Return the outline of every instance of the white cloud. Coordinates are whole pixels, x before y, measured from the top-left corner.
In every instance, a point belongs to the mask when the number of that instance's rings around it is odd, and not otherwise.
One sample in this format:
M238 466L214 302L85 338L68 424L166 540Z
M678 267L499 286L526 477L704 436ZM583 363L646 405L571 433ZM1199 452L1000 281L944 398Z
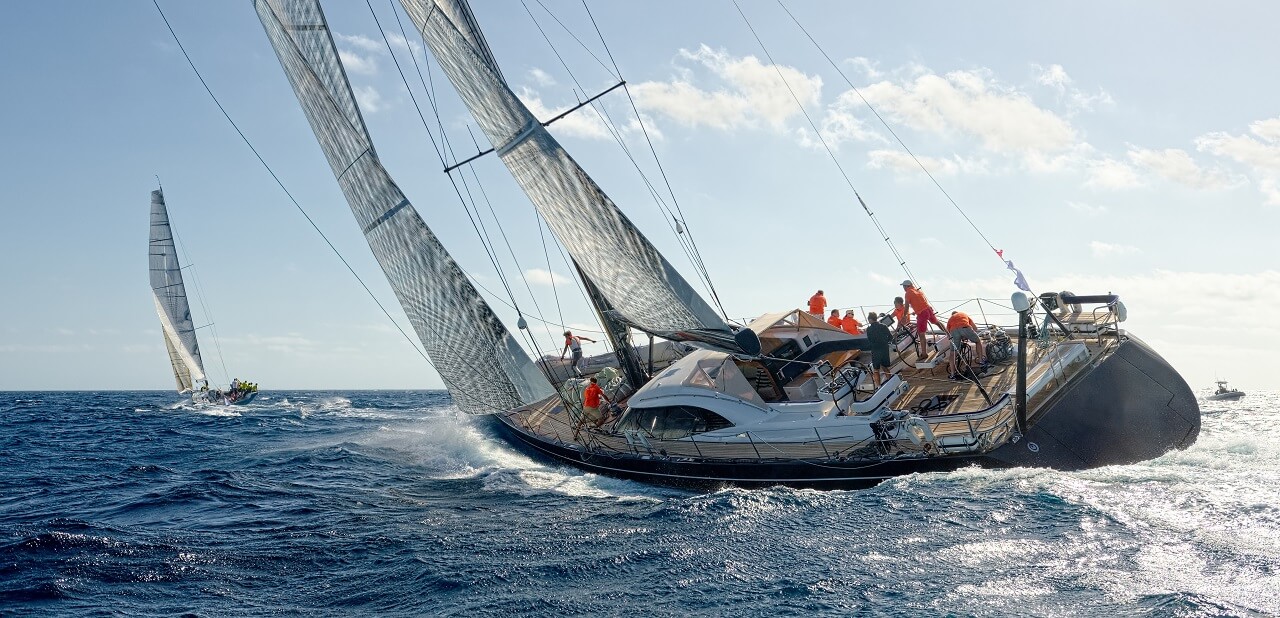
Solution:
M335 32L334 35L337 41L365 51L375 52L380 51L385 49L383 43L362 35L347 35Z
M1109 189L1120 189L1140 186L1142 183L1133 167L1127 163L1108 157L1087 162L1087 172L1088 176L1084 184L1087 187Z
M941 135L957 134L978 139L986 150L999 153L1046 153L1066 151L1075 146L1077 132L1068 122L1050 110L1038 106L1026 94L1003 85L993 78L987 69L954 71L942 76L935 74L920 75L913 81L900 84L884 81L868 86L862 90L867 99L886 115L914 129Z
M571 279L561 274L543 269L535 268L525 270L524 275L529 282L536 285L550 286L552 285L559 286L570 285Z
M551 86L557 83L555 79L551 75L540 69L535 67L530 69L528 72L530 78L537 86Z
M1275 143L1280 143L1280 117L1257 121L1250 124L1250 131L1259 137L1267 141Z
M878 133L868 128L866 124L859 116L866 110L864 101L852 90L848 90L837 97L836 101L828 106L820 123L820 128L823 140L834 149L839 149L841 144L851 141L888 143L888 140ZM821 142L814 138L810 127L806 126L795 131L802 146L817 148L821 147Z
M805 106L814 106L819 102L822 83L821 77L808 75L792 67L765 65L754 56L734 57L723 51L716 51L703 44L697 51L680 50L680 59L696 62L711 73L722 85L718 90L707 90L693 85L691 71L671 82L646 82L635 85L632 90L639 108L664 115L687 126L707 126L723 130L757 127L763 125L778 131L785 131L788 120L801 113L787 86ZM786 79L786 85L779 77L779 70Z
M1084 215L1092 217L1104 215L1110 210L1104 206L1071 201L1067 201L1067 206L1073 210Z
M335 40L339 45L338 56L349 73L361 75L376 75L379 70L378 56L388 56L387 42L401 53L408 53L420 59L424 58L422 44L409 40L398 34L391 33L386 36L386 42L362 35L348 35L334 32Z
M421 60L425 57L423 48L421 44L415 41L406 39L398 34L392 33L387 35L387 38L392 47L405 51ZM385 51L385 45L381 48Z
M1257 169L1280 172L1280 144L1275 133L1280 132L1280 118L1254 122L1249 129L1262 140L1246 135L1230 135L1224 132L1210 133L1195 139L1197 149L1219 156L1231 159Z
M1219 168L1211 169L1201 168L1186 151L1179 149L1155 150L1131 147L1128 153L1129 159L1138 166L1152 172L1165 179L1197 189L1221 189L1240 185L1245 180Z
M890 169L908 176L914 173L921 174L920 169L921 163L933 176L952 175L962 172L969 174L982 174L988 172L988 161L980 159L967 159L954 154L952 158L942 158L919 156L919 163L908 154L899 150L873 150L868 153L868 167L872 169Z
M1102 105L1112 105L1114 101L1108 92L1100 88L1095 94L1086 93L1072 86L1073 80L1061 65L1055 64L1046 67L1036 64L1031 65L1038 73L1036 79L1037 83L1048 87L1056 91L1061 99L1067 102L1069 108L1073 111L1090 111Z
M1259 181L1259 188L1267 198L1266 204L1274 206L1280 206L1280 181L1273 177L1264 178Z
M1033 65L1040 73L1037 77L1037 82L1041 84L1055 89L1062 93L1071 82L1072 80L1061 65L1057 64L1053 64L1046 68L1039 65Z
M339 49L338 53L339 57L344 67L352 74L369 75L375 75L378 70L376 59L372 56L364 56L351 51Z
M1099 241L1091 241L1090 248L1093 256L1097 258L1118 257L1134 254L1139 252L1138 248L1132 246L1116 244L1112 244Z
M1109 93L1100 88L1096 94L1088 94L1082 91L1073 89L1070 94L1069 102L1072 108L1085 111L1091 111L1098 107L1114 105L1114 100Z
M843 61L859 70L869 79L876 79L884 75L878 68L878 62L861 56L850 58Z
M597 113L586 106L556 121L551 126L551 130L558 134L576 137L596 139L610 139L610 134L606 126ZM521 100L539 120L545 121L563 112L563 109L553 110L546 105L537 93L526 88L521 88L518 95Z
M737 56L702 45L696 50L680 50L676 76L669 81L640 83L632 87L640 109L690 127L704 126L727 131L761 128L792 136L806 147L820 147L796 103L797 97L819 125L822 140L833 149L850 142L889 143L858 92L897 128L905 127L924 134L923 139L936 142L938 137L965 140L951 149L977 144L976 149L1021 162L1026 169L1037 172L1056 172L1082 168L1092 147L1079 139L1079 132L1063 115L1037 104L1028 93L998 81L988 69L958 70L941 75L915 62L886 73L868 58L857 57L843 60L869 78L883 80L858 88L845 90L825 105L821 99L822 79L788 66L766 65L753 56ZM991 166L983 156L962 153L946 159L933 157L941 174L986 170ZM1074 94L1071 79L1059 64L1041 70L1041 81ZM893 166L898 161L877 153L873 166ZM1076 97L1081 101L1093 101L1108 97L1104 94ZM780 70L788 84L777 77Z
M1280 117L1251 122L1249 129L1253 135L1231 135L1225 132L1215 132L1204 135L1195 140L1197 149L1244 165L1257 180L1260 189L1266 198L1269 205L1280 205L1280 128Z
M357 102L364 113L373 114L385 108L381 95L373 86L354 86L353 91Z

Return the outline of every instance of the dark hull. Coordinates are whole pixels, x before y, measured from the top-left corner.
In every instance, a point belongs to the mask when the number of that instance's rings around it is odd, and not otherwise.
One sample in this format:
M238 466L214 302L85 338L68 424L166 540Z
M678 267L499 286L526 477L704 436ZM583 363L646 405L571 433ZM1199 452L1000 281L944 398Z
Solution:
M557 460L596 473L660 484L706 489L727 486L755 487L776 485L833 489L861 488L875 485L888 478L914 473L951 471L970 466L994 468L1037 467L1072 470L1149 460L1174 449L1186 448L1195 442L1200 426L1200 412L1195 397L1183 379L1156 352L1132 337L1102 362L1084 370L1029 420L1030 428L1024 437L980 455L957 455L865 461L769 461L713 462L670 458L594 454L549 442L508 424L503 417L494 415L494 424L502 437L530 455Z

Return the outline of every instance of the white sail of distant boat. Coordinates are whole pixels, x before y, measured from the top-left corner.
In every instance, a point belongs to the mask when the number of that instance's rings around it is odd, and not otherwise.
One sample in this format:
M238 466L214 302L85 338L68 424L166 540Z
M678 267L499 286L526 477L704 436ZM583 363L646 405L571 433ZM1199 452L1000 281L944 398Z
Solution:
M184 393L192 391L198 382L207 382L201 357L176 247L162 190L151 191L149 258L150 281L157 313L161 324L165 345L169 355L178 391Z
M255 398L258 392L257 384L235 379L226 390L211 389L203 364L175 240L162 189L151 191L149 254L150 282L164 340L179 393L192 393L192 402L199 403L246 404Z

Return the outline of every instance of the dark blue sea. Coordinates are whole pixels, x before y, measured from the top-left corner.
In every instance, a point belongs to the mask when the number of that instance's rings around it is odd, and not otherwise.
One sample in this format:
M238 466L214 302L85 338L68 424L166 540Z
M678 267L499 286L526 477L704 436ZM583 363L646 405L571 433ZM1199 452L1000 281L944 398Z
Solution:
M1026 469L907 476L862 491L735 490L695 493L596 476L520 455L490 432L487 424L456 414L446 393L371 390L367 392L264 392L251 406L197 409L177 404L177 394L153 392L0 393L0 615L253 616L261 615L652 616L719 615L800 616L1255 616L1280 614L1280 394L1252 393L1239 403L1204 402L1204 429L1195 447L1140 464L1073 473Z

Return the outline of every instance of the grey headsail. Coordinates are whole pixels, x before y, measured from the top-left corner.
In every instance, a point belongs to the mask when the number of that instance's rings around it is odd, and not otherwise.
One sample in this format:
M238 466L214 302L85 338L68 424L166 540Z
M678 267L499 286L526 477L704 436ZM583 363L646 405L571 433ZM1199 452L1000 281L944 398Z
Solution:
M548 381L482 298L381 165L362 118L320 6L316 0L254 0L258 15L357 221L416 332L460 409L469 413L491 413L518 407L555 394Z
M150 284L165 343L171 362L179 392L193 390L194 382L206 380L175 244L162 191L156 190L151 192L149 255Z
M459 25L451 16L471 14L464 3L452 0L400 0L425 41L497 153L581 269L629 325L667 339L704 342L732 350L741 349L729 327L588 176L507 86L482 39L473 34L474 18Z

